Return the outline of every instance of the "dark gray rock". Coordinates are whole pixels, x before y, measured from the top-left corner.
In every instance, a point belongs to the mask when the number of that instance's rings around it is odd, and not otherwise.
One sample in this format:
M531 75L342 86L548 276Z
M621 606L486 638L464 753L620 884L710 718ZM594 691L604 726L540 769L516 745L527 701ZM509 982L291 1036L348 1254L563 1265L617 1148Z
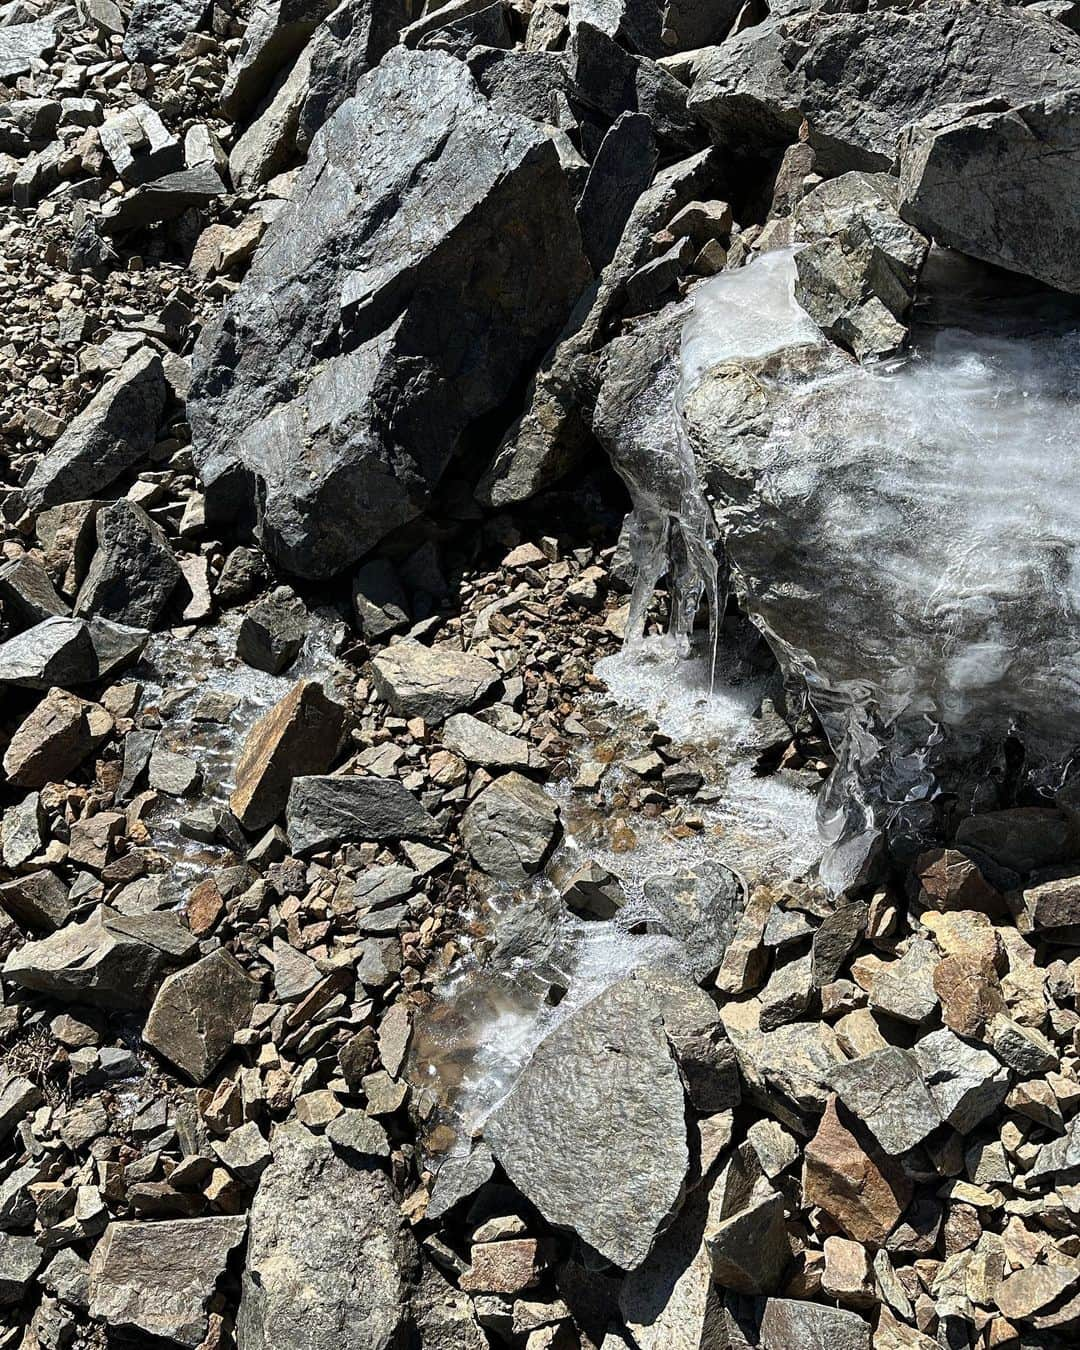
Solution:
M924 1081L924 1065L912 1052L891 1046L837 1066L832 1072L832 1082L842 1102L868 1129L886 1153L895 1156L913 1147L941 1124L943 1119L941 1108L931 1095Z
M93 682L106 676L123 664L138 658L149 636L146 630L113 623L107 620L56 617L47 619L0 645L0 683L11 683L39 689Z
M286 827L293 849L300 854L333 847L345 842L390 839L430 839L438 837L443 831L414 796L396 779L318 776L303 776L294 779L288 798Z
M651 119L644 114L629 112L620 115L606 133L595 156L583 191L576 208L586 255L597 274L610 262L634 205L651 182L657 158L656 144Z
M23 492L32 508L93 497L125 472L136 466L153 446L167 395L167 386L160 357L148 348L142 348L129 358L73 420L45 456L40 459Z
M27 943L7 957L3 970L4 977L17 986L73 1002L83 1002L107 1008L138 1009L146 1007L165 967L188 957L196 943L174 913L125 917L104 906L98 906L87 920L69 924L39 941Z
M819 989L837 978L865 930L868 912L866 904L861 902L840 905L825 918L814 934L812 942L813 982L815 987Z
M9 614L32 624L54 616L66 616L70 611L66 603L58 596L45 568L28 554L0 565L0 600Z
M566 102L573 93L573 86L563 53L479 48L469 54L468 66L480 90L499 113L524 116L541 124L557 124L557 108Z
M145 102L137 102L114 113L103 122L98 132L102 147L123 181L131 187L180 171L184 167L183 147L180 141L170 133L157 111Z
M35 930L51 931L60 927L67 921L72 909L67 888L57 873L48 869L41 869L0 884L0 906L22 926ZM7 862L6 815L5 813L4 848L5 866Z
M513 49L515 40L511 25L512 8L505 0L495 0L468 14L441 25L416 45L425 50L444 51L463 60L475 46L490 49ZM434 11L436 16L444 11ZM447 9L456 8L451 4Z
M559 811L554 799L537 784L512 771L495 780L471 802L461 822L462 840L474 862L487 873L501 880L521 882L538 871L559 834Z
M279 587L245 614L237 638L237 656L248 665L271 674L279 674L292 664L301 650L309 629L308 613L302 600L287 587Z
M577 868L567 879L560 892L563 900L571 910L585 918L610 919L626 904L626 895L618 878L607 869L595 862L590 861Z
M437 723L452 715L472 708L494 689L501 679L498 668L482 657L446 646L428 647L413 639L407 639L383 649L372 662L372 675L376 691L399 716L422 717L426 722Z
M663 30L667 25L667 5L661 0L570 0L569 19L571 28L582 22L587 22L628 50L654 59L671 54L672 47L665 42Z
M249 1244L236 1332L238 1350L390 1350L398 1344L415 1252L403 1226L397 1196L383 1171L355 1167L336 1155L330 1141L294 1123L277 1128L271 1140L273 1161L263 1173L250 1214Z
M236 1032L247 1026L259 995L259 986L227 951L218 950L191 965L168 976L163 982L150 1010L143 1033L144 1040L198 1085L205 1081L231 1049Z
M483 1127L485 1140L516 1187L554 1224L570 1228L601 1256L628 1271L640 1266L680 1199L688 1165L683 1089L653 992L632 978L616 984L569 1017L539 1045L513 1087ZM603 1186L581 1185L586 1178L604 1178Z
M44 1253L32 1235L1 1234L0 1239L0 1306L9 1307L22 1301L43 1261Z
M993 1053L980 1045L963 1039L945 1027L922 1038L911 1051L920 1068L929 1094L942 1119L962 1134L969 1132L1000 1106L1011 1086L1010 1074Z
M709 863L682 870L669 876L649 878L644 887L644 896L655 917L649 916L649 931L668 933L682 945L690 970L699 982L703 982L717 969L734 934L744 903L744 886L738 875L721 863Z
M742 1294L759 1295L777 1290L792 1259L791 1243L785 1225L783 1196L762 1181L755 1185L745 1203L723 1218L706 1242L712 1266L713 1277L719 1286Z
M188 35L198 30L208 8L208 0L135 0L124 35L123 51L128 60L149 65L167 60L177 54Z
M19 802L7 808L0 819L0 853L5 867L14 870L20 868L45 846L46 838L46 819L38 793L34 791L28 794Z
M229 68L221 95L221 110L234 121L245 122L270 89L276 75L298 55L318 24L334 10L334 0L258 0L250 14L240 47Z
M1080 206L1076 197L1080 169L1080 90L1075 88L1012 107L1002 98L965 108L940 108L906 130L900 146L900 202L902 215L938 243L1070 292L1080 292Z
M491 768L529 769L537 766L539 758L524 739L510 735L468 713L457 713L446 719L442 731L442 744L471 763Z
M363 636L370 640L383 639L409 626L409 609L408 600L396 569L386 559L374 559L359 568L353 580L352 601L357 624Z
M258 511L262 543L283 567L306 576L328 575L363 556L386 534L421 511L467 424L503 401L514 380L551 340L589 276L556 148L540 130L519 116L497 117L460 63L440 54L396 49L360 81L356 95L339 107L316 139L291 201L271 225L240 290L199 340L188 408L210 518ZM447 189L434 210L430 184Z
M116 1329L132 1330L193 1350L206 1339L210 1303L231 1251L243 1241L247 1225L246 1216L238 1215L155 1222L111 1222L92 1253L89 1274L90 1315Z
M182 578L175 556L159 525L139 506L128 500L122 499L99 511L96 518L97 548L74 605L75 613L81 616L96 615L117 623L152 629Z
M815 7L789 17L775 16L721 44L704 61L689 98L689 109L725 138L782 146L794 143L805 118L820 168L836 172L851 168L888 169L895 157L900 131L937 108L996 96L1017 104L1076 85L1080 38L1055 22L1025 9L983 0L958 7L949 0L932 0L916 9L878 8L863 12L833 12Z
M105 233L116 234L175 219L191 208L204 208L216 198L225 195L227 190L215 165L210 162L204 162L163 175L138 187L114 202L107 203L100 216L100 227Z
M855 1313L797 1299L770 1298L766 1304L760 1326L760 1350L821 1350L826 1346L831 1350L870 1350L870 1324Z

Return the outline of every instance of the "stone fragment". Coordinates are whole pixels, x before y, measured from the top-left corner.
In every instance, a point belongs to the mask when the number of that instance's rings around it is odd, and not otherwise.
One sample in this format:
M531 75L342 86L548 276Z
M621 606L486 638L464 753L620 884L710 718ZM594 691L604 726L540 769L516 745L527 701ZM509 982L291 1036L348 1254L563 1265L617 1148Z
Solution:
M1022 873L1059 865L1080 855L1080 840L1066 816L1058 810L1038 807L1018 807L966 817L957 828L956 839L958 845L977 850L1000 866Z
M942 1020L949 1029L962 1036L979 1037L988 1021L1004 1007L1004 997L992 961L984 957L957 954L946 956L934 970L934 987L941 1004Z
M766 1302L760 1325L759 1350L822 1350L827 1346L829 1350L870 1350L870 1324L855 1313L797 1299L771 1298Z
M1074 876L1045 881L1024 891L1024 903L1026 915L1031 931L1037 934L1052 933L1056 929L1080 924L1080 877Z
M130 230L144 228L150 225L174 220L193 208L205 208L228 191L215 165L210 162L202 162L153 179L107 203L99 218L101 231L111 235L118 235Z
M829 1298L851 1307L872 1307L876 1301L873 1279L866 1249L861 1244L832 1234L824 1239L824 1266L821 1277L822 1292Z
M734 871L720 863L707 863L684 869L672 875L648 878L644 886L644 896L654 917L649 920L649 930L668 933L681 943L691 970L697 980L704 983L719 967L734 936L744 901L743 883Z
M11 782L24 787L41 787L51 781L63 781L112 733L113 719L100 705L88 702L60 688L53 688L15 730L3 758L4 771Z
M164 980L151 1008L143 1032L143 1039L197 1084L205 1081L231 1049L235 1034L247 1025L259 996L259 987L227 951L218 950L189 966L170 975Z
M201 772L196 762L188 756L155 747L148 760L148 783L151 788L174 797L182 797L193 791L201 782Z
M389 561L379 558L366 563L359 568L353 579L352 598L353 609L361 634L369 641L384 639L409 626L409 603L397 571Z
M428 723L438 723L456 713L468 710L484 699L500 680L498 669L483 658L443 646L430 648L411 638L390 646L378 654L372 664L373 680L378 693L399 716L421 717Z
M835 1067L832 1074L832 1083L843 1104L864 1124L886 1153L895 1156L913 1147L942 1123L941 1110L925 1085L923 1063L911 1052L891 1046Z
M559 811L555 802L540 786L516 773L509 773L497 779L481 792L468 807L461 824L462 839L473 861L484 871L501 880L521 882L538 871L560 832Z
M44 1253L32 1235L23 1236L5 1233L0 1235L0 1306L8 1307L22 1302L43 1261Z
M198 29L207 9L207 0L135 0L124 34L123 51L129 61L150 65L168 60L176 55L186 38Z
M69 612L68 606L57 594L45 568L27 554L0 565L0 599L8 612L32 624L40 622L52 616L66 616Z
M75 614L85 617L95 615L123 625L152 629L182 578L181 570L161 528L133 501L122 499L98 511L96 519L97 548L74 605Z
M823 921L816 930L812 941L813 983L817 989L836 980L865 930L867 918L867 906L862 902L839 905Z
M657 157L655 138L651 119L643 113L629 111L620 114L605 134L593 159L585 185L576 207L585 253L597 275L612 258L628 218L636 202L651 181Z
M1031 1077L1048 1072L1058 1066L1059 1060L1058 1054L1052 1042L1037 1028L1023 1025L1013 1020L1000 1011L992 1020L989 1027L989 1041L995 1055L1006 1065L1022 1078Z
M110 1327L134 1331L194 1350L204 1343L208 1330L209 1306L230 1252L242 1242L248 1222L243 1215L153 1222L111 1222L92 1253L89 1274L90 1316L105 1321Z
M327 1125L326 1135L340 1152L349 1157L389 1159L391 1149L384 1127L364 1112L356 1110L346 1110Z
M922 854L916 861L915 870L929 903L938 911L958 910L994 911L1001 906L1001 895L986 881L975 862L959 851L950 849L936 849Z
M300 776L293 780L287 800L286 829L294 851L304 853L332 847L350 841L393 839L432 839L441 835L441 829L412 793L397 779L323 776Z
M885 966L875 975L869 996L870 1008L907 1023L916 1025L928 1019L939 1007L938 996L934 986L934 973L940 959L929 941L915 938L900 959Z
M122 108L104 120L98 131L102 148L125 183L135 187L183 168L183 149L181 144L168 130L157 111L145 102L140 101Z
M49 869L41 869L0 884L0 906L21 925L36 930L52 931L62 926L71 915L72 907L67 888L56 872ZM6 847L4 853L6 866L7 852Z
M334 0L258 0L250 15L239 48L230 65L221 94L222 111L235 121L245 121L271 88L275 76L299 54L316 27L334 8Z
M859 1242L881 1245L895 1226L911 1198L911 1184L902 1170L876 1146L849 1115L841 1116L835 1097L830 1100L816 1133L805 1149L802 1182L804 1204L816 1205L826 1212L847 1236Z
M35 63L49 55L56 48L57 30L54 18L50 17L30 22L17 22L0 29L0 79L6 82L31 71Z
M567 879L561 890L562 898L571 910L584 918L611 919L627 901L621 884L616 876L598 863L588 862L578 867Z
M714 1278L720 1287L744 1294L759 1295L777 1290L793 1256L785 1223L783 1196L767 1186L758 1186L736 1213L723 1218L707 1242Z
M473 1293L496 1293L510 1295L520 1294L538 1283L541 1273L537 1239L521 1238L504 1241L473 1243L470 1255L470 1268L462 1274L459 1283L463 1290Z
M236 1332L237 1350L341 1350L348 1345L373 1350L394 1350L405 1318L409 1272L414 1260L411 1241L403 1228L396 1195L387 1176L376 1168L357 1168L335 1154L330 1140L293 1123L275 1129L271 1142L273 1160L263 1173L251 1210L248 1249Z
M652 992L641 981L621 980L568 1018L539 1045L512 1088L484 1125L485 1140L512 1181L551 1223L570 1228L608 1260L629 1271L640 1265L679 1199L688 1164L683 1089ZM605 1186L594 1191L581 1186L582 1176L605 1176Z
M1071 1262L1067 1264L1033 1265L1010 1274L996 1287L993 1298L1001 1314L1011 1320L1025 1320L1044 1309L1080 1281L1080 1265Z
M981 1046L964 1041L945 1027L922 1038L911 1052L920 1067L926 1087L941 1117L961 1133L969 1132L998 1107L1008 1093L1010 1082L1008 1071L992 1053Z
M471 763L490 768L524 770L537 767L537 758L525 740L508 734L468 713L457 713L447 718L442 729L442 744Z
M211 1142L214 1152L225 1167L245 1184L255 1185L262 1172L271 1161L271 1151L257 1124L253 1121L248 1121L228 1134L225 1139Z
M301 680L254 724L245 741L235 775L235 786L229 802L230 808L245 829L254 830L270 824L284 811L293 777L322 774L331 766L340 742L344 726L344 709L328 697L317 681Z

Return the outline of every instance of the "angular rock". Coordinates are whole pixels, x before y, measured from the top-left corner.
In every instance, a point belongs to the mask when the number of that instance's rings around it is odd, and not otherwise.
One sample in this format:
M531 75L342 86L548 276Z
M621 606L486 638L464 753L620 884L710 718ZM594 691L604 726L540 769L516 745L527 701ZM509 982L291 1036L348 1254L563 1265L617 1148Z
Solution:
M796 1299L769 1298L760 1322L760 1350L822 1350L826 1346L831 1350L870 1350L870 1324L854 1313Z
M161 176L139 186L122 197L106 204L99 219L101 230L109 234L117 234L176 219L191 208L204 208L227 191L216 165L211 162L202 162Z
M390 704L396 714L407 717L422 717L426 722L437 723L454 714L465 711L479 703L500 681L500 673L492 663L476 655L442 646L428 647L412 639L407 639L387 647L376 656L372 663L373 680L378 694Z
M517 773L509 773L495 780L471 802L461 822L462 840L474 862L483 870L501 880L521 882L538 871L560 832L559 811L555 801L537 784Z
M167 397L167 386L160 357L148 348L142 348L130 357L71 422L46 455L41 457L23 491L33 508L93 497L144 458L154 442Z
M229 801L230 809L245 829L254 830L270 824L284 811L293 777L323 774L331 765L340 742L344 725L344 709L327 697L318 681L302 680L254 724L246 739L235 774L235 787Z
M945 911L958 910L993 911L1001 905L1000 894L986 881L975 862L956 849L929 850L916 860L915 869L928 902L936 910Z
M1066 291L1080 292L1080 269L1075 260L1080 237L1080 212L1076 204L1076 185L1080 168L1080 91L1074 88L1013 106L1004 99L991 99L982 104L938 109L906 130L900 144L900 203L903 216L939 243Z
M279 674L291 664L300 652L309 630L309 617L302 600L287 587L279 587L245 614L237 637L237 655L248 665L271 674Z
M4 771L11 782L24 787L41 787L51 781L62 781L108 737L113 728L113 718L101 707L59 688L53 688L15 730L3 758Z
M1033 933L1051 932L1056 929L1080 925L1080 877L1072 876L1043 882L1024 891L1024 902L1027 920Z
M69 918L72 907L67 887L56 873L48 869L42 869L0 884L0 906L22 926L38 930L52 931L61 927ZM7 851L5 846L5 865L12 865L7 862Z
M707 1241L714 1279L721 1287L739 1293L757 1295L771 1292L780 1287L785 1272L791 1261L792 1250L785 1223L783 1196L766 1185L760 1184L755 1187L746 1204L721 1222Z
M41 803L39 794L35 791L28 794L19 802L7 809L0 821L0 841L2 845L2 858L4 866L13 870L20 868L45 846L46 839L46 819Z
M561 896L570 909L584 918L611 919L627 901L621 884L616 876L598 863L588 862L576 869L561 889Z
M149 65L167 60L177 53L189 34L198 29L208 7L207 0L135 0L124 35L123 51L128 60Z
M40 622L52 616L66 616L69 612L68 606L57 594L46 570L27 554L0 566L0 599L9 612L32 624Z
M132 501L122 499L100 510L96 520L98 546L75 602L74 611L81 616L93 615L133 627L153 628L182 577L181 570L160 526Z
M149 786L154 790L176 797L184 796L193 791L201 781L201 771L195 761L188 756L156 747L149 756L147 777Z
M170 975L164 980L151 1008L143 1032L143 1039L198 1085L205 1081L231 1049L236 1032L247 1026L259 995L259 986L227 951L218 950L189 966Z
M617 983L568 1018L540 1044L505 1098L484 1125L485 1139L514 1184L552 1224L569 1227L607 1259L629 1271L640 1265L679 1199L688 1164L682 1087L652 992L633 979ZM603 1186L594 1190L580 1185L583 1176L606 1178Z
M0 1306L8 1307L21 1302L27 1293L30 1285L43 1262L44 1252L33 1237L9 1234L2 1234L0 1238Z
M871 1008L907 1023L917 1025L932 1016L938 1006L938 997L934 985L934 972L940 960L929 940L915 939L900 959L885 966L875 975L869 998Z
M468 713L458 713L447 718L442 730L442 744L471 763L488 768L511 769L529 769L537 766L537 757L525 740L508 734Z
M1000 866L1023 873L1062 864L1080 856L1080 836L1075 827L1061 811L1038 807L1017 807L1011 809L972 815L961 821L956 833L956 845L975 850Z
M2 970L5 978L19 987L47 994L62 1000L124 1010L148 1007L153 991L166 965L186 959L195 942L174 914L123 916L101 904L87 920L68 924L50 936L27 944L9 955Z
M911 1184L903 1171L875 1146L850 1117L842 1118L833 1097L820 1121L816 1135L806 1146L802 1178L803 1202L822 1208L847 1236L859 1242L881 1245L899 1220L911 1198Z
M210 1303L230 1252L242 1242L248 1222L244 1215L153 1222L111 1222L92 1253L89 1274L90 1315L117 1329L132 1330L195 1350L207 1336Z
M832 1083L844 1106L865 1125L887 1154L896 1156L913 1147L941 1124L944 1115L924 1083L924 1064L912 1053L892 1046L837 1066L832 1073Z
M598 274L614 255L627 220L637 200L651 182L657 155L651 120L642 113L626 112L619 116L605 135L595 156L584 188L576 208L584 249L594 272Z
M848 958L853 952L865 930L868 910L864 903L858 902L839 906L827 915L814 934L812 945L813 984L818 989L838 978Z
M298 854L334 847L343 842L390 839L433 839L442 833L438 824L399 780L355 777L302 776L294 779L287 800L286 828L293 848Z
M276 74L297 56L317 26L334 8L334 0L258 0L251 13L239 49L230 66L221 95L222 111L235 121L243 121L256 107L270 88Z
M98 130L101 146L124 182L133 187L183 169L183 146L167 129L156 109L141 101L123 108L106 119Z
M1009 1319L1026 1320L1058 1299L1067 1290L1075 1286L1080 1279L1080 1264L1059 1264L1034 1265L1008 1275L996 1288L993 1298L1001 1314Z
M668 933L681 943L694 978L702 983L715 972L733 938L744 903L744 884L732 870L718 862L685 869L669 877L652 877L644 883L644 897L657 918L649 921L650 930Z
M353 610L362 635L369 640L383 639L409 625L409 609L408 600L396 569L386 559L375 559L361 566L354 577L352 595Z
M304 576L326 576L359 559L386 535L422 510L467 424L502 402L513 382L551 340L589 276L555 144L519 115L495 116L462 64L445 55L395 48L336 111L316 139L291 201L267 231L241 289L199 339L189 408L209 518L258 514L262 542L280 564ZM428 184L435 180L454 188L433 214ZM459 317L450 328L441 321L448 312Z
M140 655L149 635L146 631L95 618L88 622L80 618L49 618L0 645L0 683L12 683L41 689L93 682L108 675L115 667Z
M353 1167L335 1154L329 1140L293 1123L277 1128L270 1142L274 1160L262 1174L250 1215L249 1243L236 1334L238 1350L394 1350L404 1314L413 1255L411 1243L403 1228L395 1192L383 1171Z
M35 62L44 58L55 49L57 38L56 25L54 19L47 18L32 22L15 23L0 29L0 80L8 81L31 71Z
M901 130L938 107L975 101L992 94L1016 104L1075 86L1080 40L1060 25L1028 11L987 2L957 7L946 0L933 0L912 11L884 8L862 12L830 12L816 7L788 16L778 15L731 38L705 57L688 101L690 111L723 136L731 134L757 144L788 145L796 141L804 118L821 168L835 172L851 168L889 169Z
M911 1052L921 1069L926 1087L941 1117L960 1133L968 1133L998 1107L1008 1093L1010 1082L1008 1071L992 1053L979 1045L965 1041L945 1027L922 1038Z

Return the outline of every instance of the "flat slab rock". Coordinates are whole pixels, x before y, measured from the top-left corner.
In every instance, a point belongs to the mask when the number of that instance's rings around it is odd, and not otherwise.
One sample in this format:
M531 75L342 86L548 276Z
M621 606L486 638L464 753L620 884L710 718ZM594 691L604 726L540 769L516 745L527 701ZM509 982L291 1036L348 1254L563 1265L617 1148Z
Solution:
M474 707L494 688L501 678L499 670L492 663L476 655L444 646L428 647L414 640L406 639L383 650L372 662L372 675L376 690L399 716L421 717L426 721L435 723Z
M170 975L164 980L151 1008L143 1033L144 1040L197 1083L204 1082L230 1050L236 1032L247 1026L260 993L258 984L250 978L231 954L219 949L191 965Z
M333 847L348 841L395 839L434 839L442 833L438 824L417 799L399 780L368 777L301 776L293 780L287 801L286 827L293 849L300 854Z
M484 1126L484 1139L516 1187L554 1224L569 1228L604 1257L627 1271L638 1267L646 1258L657 1235L679 1204L688 1166L684 1092L654 992L641 981L630 979L617 983L569 1017L539 1045L509 1093Z

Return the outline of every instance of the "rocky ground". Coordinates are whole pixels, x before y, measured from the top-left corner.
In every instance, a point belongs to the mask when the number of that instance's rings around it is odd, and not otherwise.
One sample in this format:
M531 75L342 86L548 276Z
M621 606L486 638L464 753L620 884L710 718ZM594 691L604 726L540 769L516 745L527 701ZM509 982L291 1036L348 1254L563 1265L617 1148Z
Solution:
M727 363L683 412L696 463L675 429L671 362L695 285L798 242L796 295L821 332L797 359L837 369L902 351L931 243L1076 294L1080 15L1071 0L813 4L677 0L341 0L79 0L0 3L0 509L0 831L0 1347L174 1346L247 1350L947 1350L1073 1345L1080 1324L1080 824L1074 786L1037 793L1008 771L936 806L917 847L877 853L841 895L806 877L741 874L714 861L717 746L612 706L593 667L623 641L693 616L701 573L775 408L769 361ZM452 973L494 941L559 1005L569 991L535 956L554 908L597 927L636 912L618 875L587 854L589 831L616 854L653 837L683 845L698 861L645 883L649 917L625 926L672 938L681 958L628 970L554 1022L472 1138L448 1108L452 1085L424 1075L413 1051ZM816 791L835 759L799 689L759 642L748 656L767 686L746 745L761 779ZM509 938L485 919L492 897L512 917Z

